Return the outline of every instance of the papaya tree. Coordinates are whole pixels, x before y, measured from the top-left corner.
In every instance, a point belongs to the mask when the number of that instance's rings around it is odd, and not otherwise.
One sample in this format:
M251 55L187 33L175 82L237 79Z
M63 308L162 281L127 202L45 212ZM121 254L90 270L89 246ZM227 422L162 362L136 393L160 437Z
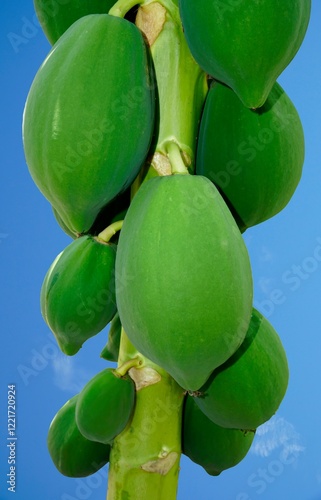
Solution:
M45 275L41 291L41 312L64 355L75 356L83 344L110 324L108 343L102 346L101 357L118 365L99 372L57 412L48 429L48 450L56 468L68 477L88 477L109 462L107 499L175 500L182 452L213 477L238 464L249 452L257 427L270 419L279 408L288 386L289 369L282 341L270 322L253 307L253 282L250 260L242 233L276 215L287 206L300 180L304 159L304 138L300 117L289 97L276 80L298 52L308 27L311 0L66 0L33 0L37 15L52 48L36 75L27 98L23 119L23 148L31 177L50 204L58 224L73 240L56 258ZM141 440L142 427L148 425L148 433Z

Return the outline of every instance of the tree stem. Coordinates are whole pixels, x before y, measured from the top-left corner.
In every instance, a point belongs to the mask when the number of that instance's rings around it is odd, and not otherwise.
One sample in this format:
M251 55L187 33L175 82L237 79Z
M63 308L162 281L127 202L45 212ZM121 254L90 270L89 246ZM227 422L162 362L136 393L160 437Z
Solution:
M159 0L141 3L136 19L136 24L145 35L149 43L155 72L159 105L156 120L158 124L158 129L154 142L154 156L151 162L152 166L159 175L169 175L166 168L167 148L168 144L175 142L178 146L185 164L192 173L194 168L196 140L204 102L208 91L207 76L194 60L191 54L184 36L177 0Z
M115 438L111 451L109 471L107 500L175 500L178 486L179 466L181 451L181 435L182 409L184 397L184 391L165 371L139 354L129 341L124 331L122 331L119 360L121 364L138 355L144 360L142 368L131 368L129 373L136 383L136 402L133 417L123 432Z
M140 354L130 342L125 332L122 329L118 365L125 365L129 361L139 357L141 364L130 369L128 373L136 383L136 402L132 418L122 433L115 438L111 448L108 485L107 500L175 500L177 495L181 444L182 413L184 397L184 391L169 374ZM132 198L144 180L154 175L188 174L187 167L193 172L196 138L202 109L207 91L207 78L190 54L184 35L179 14L178 0L139 0L135 3L140 5L136 19L136 24L144 34L149 44L156 77L158 101L156 120L158 127L151 150L152 159L142 171L132 186ZM129 8L133 6L133 0L118 0L109 14L124 16Z

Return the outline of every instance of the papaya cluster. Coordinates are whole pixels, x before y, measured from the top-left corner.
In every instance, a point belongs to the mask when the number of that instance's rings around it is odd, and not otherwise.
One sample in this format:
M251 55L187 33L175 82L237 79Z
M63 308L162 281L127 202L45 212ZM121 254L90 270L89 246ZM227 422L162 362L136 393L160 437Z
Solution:
M64 475L70 477L83 477L93 474L109 461L110 450L113 440L126 426L132 414L135 402L135 386L133 380L128 375L120 376L114 369L106 368L90 380L85 386L80 393L74 396L59 410L50 424L47 441L49 453L57 469Z
M63 353L74 356L86 341L110 325L108 342L100 356L117 363L122 328L138 352L167 371L186 393L182 432L182 451L213 476L243 460L250 447L257 427L267 421L277 410L285 394L289 375L286 355L280 339L271 324L253 306L253 286L250 262L242 232L276 215L288 204L299 182L304 160L304 137L300 119L293 103L276 80L298 51L306 33L311 9L311 0L253 0L234 2L211 0L179 0L153 2L176 11L191 57L206 75L208 88L200 120L197 124L197 146L191 166L178 146L181 138L169 136L169 151L176 148L176 156L168 154L171 173L144 178L141 174L157 146L158 120L167 113L159 99L152 52L131 11L121 17L109 14L109 10L126 3L122 0L89 1L71 0L54 9L55 1L33 0L43 30L53 46L34 79L26 103L23 120L23 139L26 160L33 180L51 205L58 224L74 240L58 255L47 272L41 290L41 309L44 319L53 332ZM53 462L61 473L74 477L89 475L108 462L113 439L126 427L135 409L135 384L129 376L108 368L97 375L58 411L49 429L48 446Z

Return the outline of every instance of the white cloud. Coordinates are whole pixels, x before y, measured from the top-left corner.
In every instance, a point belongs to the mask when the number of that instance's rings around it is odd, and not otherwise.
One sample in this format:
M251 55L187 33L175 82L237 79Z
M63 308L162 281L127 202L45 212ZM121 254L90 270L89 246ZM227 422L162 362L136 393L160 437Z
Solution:
M83 369L76 366L76 361L72 358L60 354L54 358L52 362L52 365L54 373L54 384L61 390L74 393L78 393L83 387L88 380L94 375Z
M273 280L270 278L264 277L260 277L260 278L258 281L258 285L261 292L265 294L269 294L273 286Z
M275 449L282 448L281 452L285 459L291 454L297 454L305 450L300 434L295 430L294 426L283 418L274 416L269 421L258 428L256 432L256 435L251 448L251 452L262 457L268 457Z
M264 262L264 263L273 261L273 255L269 248L264 245L261 248L261 253L259 258L260 260L260 262Z

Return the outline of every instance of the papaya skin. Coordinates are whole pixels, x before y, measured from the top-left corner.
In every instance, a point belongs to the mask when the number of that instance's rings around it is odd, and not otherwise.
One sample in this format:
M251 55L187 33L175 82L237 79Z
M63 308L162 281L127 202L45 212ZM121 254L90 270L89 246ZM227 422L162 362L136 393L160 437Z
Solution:
M83 436L92 441L96 441L106 444L111 444L113 440L126 426L130 418L134 408L135 400L135 385L132 379L127 375L120 377L112 368L107 368L99 373L87 383L78 396L76 408L76 422L79 429Z
M90 236L83 236L75 240L60 253L49 268L42 285L40 297L42 315L54 334L61 350L68 355L75 355L86 340L100 332L111 320L116 312L115 283L115 269L116 245L108 244Z
M76 395L67 402L56 414L50 425L47 438L47 445L52 461L60 473L68 477L86 477L96 472L109 461L110 446L88 440L80 432L76 424L75 415L76 404L78 395Z
M87 15L92 14L108 13L109 9L114 5L115 0L68 0L64 2L57 2L57 0L34 0L34 8L42 29L46 36L49 42L53 45L68 28L76 21L80 18Z
M217 424L224 427L242 429L254 429L266 422L275 414L285 395L289 378L289 373L286 355L280 339L272 326L265 317L254 308L248 332L241 346L227 362L215 370L205 385L200 390L201 396L194 399L196 403L205 415Z
M217 476L225 470L235 466L245 457L250 448L254 438L255 430L247 432L237 429L228 429L218 426L205 416L195 403L195 398L187 395L183 412L183 419L182 442L183 453L187 456L194 462L203 467L209 475Z
M127 190L119 195L104 207L97 216L92 226L86 234L88 234L92 236L96 236L103 231L106 227L114 222L118 221L123 219L128 208L130 203L130 187ZM77 238L81 235L71 231L71 229L66 225L57 211L53 207L53 213L56 220L59 225L63 231L73 239Z
M70 230L64 222L57 211L56 211L54 207L52 207L52 211L55 219L58 224L63 231L74 240L78 237L80 236L80 235Z
M132 343L143 355L168 371L185 390L197 390L203 385L213 370L229 358L244 340L252 310L252 283L251 270L246 247L234 220L214 185L205 177L180 174L170 176L153 178L143 183L134 198L126 215L120 235L116 259L116 295L117 307L122 325ZM117 278L126 275L126 282Z
M264 104L277 78L291 61L301 46L309 23L311 7L311 0L254 0L235 2L231 5L221 0L179 0L180 12L187 42L192 54L202 69L217 80L232 88L247 108L259 108Z
M71 233L84 234L88 232L105 206L129 187L137 175L147 155L153 132L155 102L150 59L142 34L135 25L126 20L105 14L93 14L79 19L61 36L38 71L28 94L23 119L23 140L26 160L32 177L37 186L55 209Z
M230 88L215 82L209 90L202 117L197 150L196 173L207 177L213 181L223 195L242 230L253 226L265 221L279 213L290 201L300 180L304 161L305 149L303 128L298 114L292 102L279 84L275 83L264 105L258 110L254 111L246 108Z

